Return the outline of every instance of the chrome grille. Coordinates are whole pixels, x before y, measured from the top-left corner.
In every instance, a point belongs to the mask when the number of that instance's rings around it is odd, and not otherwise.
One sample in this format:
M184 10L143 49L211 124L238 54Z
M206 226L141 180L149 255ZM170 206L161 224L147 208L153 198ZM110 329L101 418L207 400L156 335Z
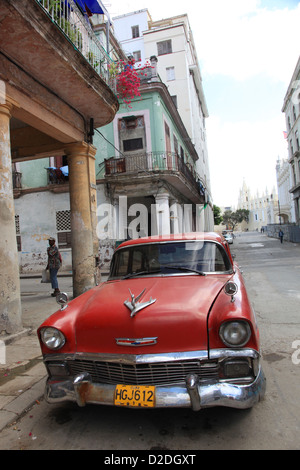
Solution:
M185 361L164 362L140 364L126 364L107 362L101 362L81 359L77 360L68 361L68 365L71 375L76 375L83 372L87 372L91 375L93 382L98 383L117 384L140 385L163 385L185 383L186 377L190 374L196 374L201 380L210 379L219 379L219 368L217 362L202 362L193 360Z

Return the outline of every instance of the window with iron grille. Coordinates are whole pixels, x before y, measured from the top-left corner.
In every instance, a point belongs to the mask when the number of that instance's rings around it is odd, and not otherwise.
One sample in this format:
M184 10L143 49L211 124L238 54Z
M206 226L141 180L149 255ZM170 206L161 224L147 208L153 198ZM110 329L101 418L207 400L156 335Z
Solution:
M21 252L22 250L21 243L20 226L19 215L15 215L15 220L16 234L17 248L18 252Z
M15 215L15 222L16 230L16 234L20 234L20 228L19 215Z
M60 249L63 248L70 248L72 247L71 240L71 232L58 232L57 234L58 242L58 246Z
M64 210L62 211L57 211L56 214L56 225L58 245L59 248L71 248L71 215L70 210Z

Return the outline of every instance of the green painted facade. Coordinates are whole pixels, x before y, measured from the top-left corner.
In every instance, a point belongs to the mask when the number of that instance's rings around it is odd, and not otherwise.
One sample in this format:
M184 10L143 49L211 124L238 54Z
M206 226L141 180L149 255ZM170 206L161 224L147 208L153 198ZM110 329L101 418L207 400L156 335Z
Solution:
M161 94L156 91L151 91L143 93L142 97L137 97L132 100L130 107L120 103L120 108L115 118L126 115L129 116L148 111L150 131L151 145L147 142L145 151L148 152L150 148L153 153L160 152L166 152L166 144L165 121L170 129L170 151L175 152L174 141L174 135L178 143L178 148L183 150L183 159L185 163L189 164L190 169L194 167L194 162L189 152L184 139L176 125L172 116ZM104 160L120 155L118 150L122 153L122 149L118 149L115 146L114 126L113 122L95 131L93 145L97 148L95 166L96 164L96 180L104 178L105 173ZM50 158L44 158L18 163L18 170L22 175L21 181L22 185L22 189L31 189L43 187L47 187L48 183L48 174L47 169L50 165Z

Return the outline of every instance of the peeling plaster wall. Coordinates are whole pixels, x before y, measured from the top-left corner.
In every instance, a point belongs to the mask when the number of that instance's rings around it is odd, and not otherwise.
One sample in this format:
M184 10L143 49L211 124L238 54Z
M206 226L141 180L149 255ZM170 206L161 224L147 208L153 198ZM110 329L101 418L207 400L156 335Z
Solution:
M25 195L15 200L15 212L19 217L19 234L21 237L21 244L22 250L19 254L20 273L40 273L47 266L47 256L48 238L51 236L57 239L56 222L56 211L70 209L69 197L69 193L55 194L48 192L38 192ZM72 267L72 262L71 249L60 249L63 261L62 271L71 271Z
M114 251L115 247L116 240L108 239L99 240L99 262L100 270L103 274L109 272L111 259ZM109 202L106 196L105 191L105 184L97 184L97 201L98 209L101 204L106 204ZM97 218L97 222L100 220Z
M57 194L46 191L24 195L15 200L15 213L19 218L19 234L21 237L21 252L19 252L19 265L21 274L40 274L47 264L47 255L48 239L51 235L57 239L56 220L56 211L70 210L69 193L63 193ZM115 240L99 240L99 257L101 272L108 272L112 255L115 247ZM72 272L72 252L70 248L66 249L60 249L63 261L63 265L60 272ZM99 184L97 187L97 204L108 203L105 193L105 185Z

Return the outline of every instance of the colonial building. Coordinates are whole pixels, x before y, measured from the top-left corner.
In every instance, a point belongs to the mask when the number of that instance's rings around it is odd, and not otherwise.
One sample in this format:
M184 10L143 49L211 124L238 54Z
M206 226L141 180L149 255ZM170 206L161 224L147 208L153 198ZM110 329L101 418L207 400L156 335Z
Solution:
M201 120L199 136L195 132L196 137L203 145L198 152L182 118L175 100L168 87L160 78L158 71L161 56L151 55L146 69L139 71L141 82L140 95L131 100L130 107L122 102L111 123L94 129L90 129L93 140L95 164L95 173L90 181L90 190L94 193L90 203L93 211L94 254L97 264L106 272L116 242L131 237L199 230L212 230L213 222L208 167L205 173L203 164L207 165L204 125L204 116ZM15 167L15 182L17 186L15 190L16 222L20 265L22 272L40 272L45 263L45 234L55 235L62 255L64 269L72 270L73 233L72 210L69 201L70 177L67 153L52 151L46 158L24 163L17 163ZM107 38L107 24L100 23L103 17L90 17L95 32L103 37L104 45ZM111 53L116 54L113 61L117 62L117 57L126 58L110 28L109 40Z
M44 0L0 0L0 133L1 137L0 154L0 220L1 228L0 251L1 268L0 275L0 333L11 333L22 328L19 275L18 249L28 251L37 257L46 251L48 238L53 235L54 222L50 230L49 220L53 219L53 204L40 187L47 182L47 170L42 170L38 159L43 158L43 167L49 167L49 157L65 158L68 164L70 225L72 233L72 263L74 296L94 285L96 227L95 218L97 204L96 199L95 157L96 149L91 143L92 125L100 127L112 121L119 107L118 100L108 81L108 55L93 33L85 6L88 2L51 2ZM28 185L28 195L22 191L23 177L18 172L26 161L30 161L29 170L33 182ZM24 228L28 235L27 240L35 241L34 246L27 247L22 237ZM108 13L99 1L96 6L99 14ZM15 212L13 183L18 197ZM57 193L53 193L54 199L59 200L58 209L63 205ZM34 184L37 188L37 192L30 191ZM39 205L43 198L45 203ZM18 234L18 246L16 240Z
M280 222L283 224L288 224L292 222L294 218L294 212L292 209L292 199L290 191L291 186L291 179L290 166L287 159L278 159L276 166L276 176L278 192L278 207Z
M199 157L190 139L182 120L165 84L160 81L156 71L157 58L152 56L152 66L144 71L140 89L141 96L132 100L130 109L120 108L112 124L105 127L95 134L95 141L102 154L113 155L102 163L99 156L100 165L97 176L98 204L98 232L100 240L101 266L106 268L115 244L116 239L135 238L142 236L205 230L206 190L204 183L197 171L196 163Z
M261 195L257 194L252 196L249 188L244 181L241 190L240 189L237 209L244 209L249 210L249 223L244 222L240 225L242 230L260 230L270 224L279 223L279 219L278 196L274 187L270 194L268 189Z
M291 183L290 192L292 196L292 202L293 206L292 213L292 222L299 226L300 224L300 58L299 58L284 99L282 110L285 114L288 146L288 161L290 165L291 179Z
M206 230L213 230L213 212L210 182L209 163L206 137L205 120L209 116L202 84L202 79L192 32L187 15L185 14L153 22L148 10L144 9L136 12L130 13L113 18L115 33L127 54L132 55L137 62L137 67L146 63L154 56L158 57L157 72L162 82L166 84L170 95L186 129L190 142L195 148L198 157L195 163L196 170L205 188L206 202L208 202L205 212L205 224Z

